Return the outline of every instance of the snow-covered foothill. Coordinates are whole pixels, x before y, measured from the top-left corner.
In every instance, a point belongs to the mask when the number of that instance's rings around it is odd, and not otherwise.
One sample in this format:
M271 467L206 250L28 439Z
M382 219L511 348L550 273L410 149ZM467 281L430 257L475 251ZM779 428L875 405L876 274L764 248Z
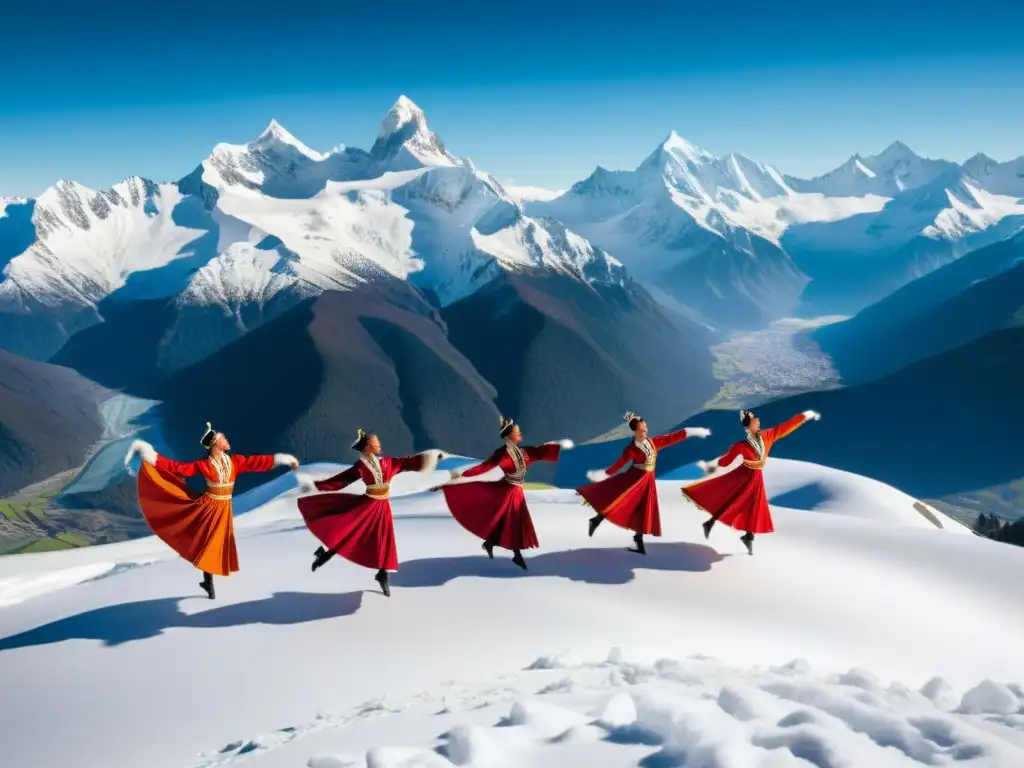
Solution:
M571 490L526 491L542 547L528 552L525 573L500 556L488 561L477 541L450 518L441 494L428 491L473 459L449 456L435 472L398 475L392 497L401 564L387 599L374 588L371 573L340 560L311 574L309 566L316 543L296 512L297 474L287 473L237 499L241 573L219 581L217 602L198 596L198 573L151 538L65 552L0 558L0 674L6 683L0 716L5 725L5 758L15 765L172 766L631 765L682 765L684 754L704 765L798 766L811 755L830 765L935 765L951 760L981 768L1015 765L1024 753L1020 714L1024 620L1012 609L1024 550L913 523L903 495L849 474L777 459L768 486L801 488L814 483L826 499L807 510L775 505L776 534L761 537L753 558L727 529L703 539L700 514L682 499L679 482L659 481L664 536L648 543L646 558L627 551L629 535L613 527L586 538L587 510ZM42 719L61 723L61 740L34 737ZM341 466L306 465L301 472L321 479ZM843 507L874 504L874 514Z

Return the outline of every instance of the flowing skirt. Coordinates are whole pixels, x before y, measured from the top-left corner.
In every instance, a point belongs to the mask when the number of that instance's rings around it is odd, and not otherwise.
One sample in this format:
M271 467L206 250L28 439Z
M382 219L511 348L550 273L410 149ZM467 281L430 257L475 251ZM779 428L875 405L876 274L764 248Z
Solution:
M719 476L713 476L681 489L684 496L707 513L717 516L717 521L737 530L757 534L774 532L774 528L761 471L743 466Z
M398 571L398 557L391 506L388 499L340 492L331 492L298 498L298 506L308 528L327 550L335 553L358 565L377 570Z
M144 462L138 476L138 497L143 516L155 534L176 553L199 569L214 575L227 576L239 570L238 558L233 527L232 501L228 500L215 500L205 494L197 494L176 476Z
M539 544L522 487L502 480L490 482L479 481L444 485L442 489L451 514L465 529L484 540L489 540L496 530L500 533L495 545L510 550L536 548Z
M577 492L598 512L615 525L641 534L657 536L661 535L660 513L654 472L631 468L627 471L611 476L604 480L577 488Z

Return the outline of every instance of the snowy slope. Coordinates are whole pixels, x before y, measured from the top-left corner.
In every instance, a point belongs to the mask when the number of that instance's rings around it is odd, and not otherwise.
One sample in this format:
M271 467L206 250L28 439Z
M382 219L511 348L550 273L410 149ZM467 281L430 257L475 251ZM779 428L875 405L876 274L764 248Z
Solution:
M806 465L775 461L766 472L775 486L820 482L835 513L776 508L777 534L760 537L750 558L730 532L717 531L705 543L698 524L702 518L678 493L679 483L660 482L665 534L643 558L627 552L628 533L610 527L589 540L584 535L587 513L570 490L528 491L542 547L529 555L525 574L502 557L487 561L476 541L449 518L438 495L418 492L442 476L402 478L394 504L401 562L389 600L372 589L371 573L339 561L312 575L308 569L314 541L297 518L288 475L257 491L239 506L285 494L238 518L242 573L220 581L218 602L197 598L197 573L150 539L64 553L0 559L0 671L6 684L0 716L5 725L5 758L13 765L146 766L373 766L528 765L887 766L939 764L1009 767L1024 758L1021 633L1024 621L1012 610L1024 551L978 538L920 526L905 514L905 497ZM60 722L61 739L39 738L43 723ZM320 476L337 468L321 464L309 469ZM858 507L866 498L874 502L869 515Z
M522 204L531 201L546 201L554 199L564 194L565 190L552 190L540 187L525 185L517 185L502 183L502 187L509 196Z

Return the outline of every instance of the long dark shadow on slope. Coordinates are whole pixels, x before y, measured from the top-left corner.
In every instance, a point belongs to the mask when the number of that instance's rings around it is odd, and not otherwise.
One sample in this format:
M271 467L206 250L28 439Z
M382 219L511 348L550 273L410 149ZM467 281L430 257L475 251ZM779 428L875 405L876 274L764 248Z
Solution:
M0 652L22 648L50 645L70 640L95 640L109 647L158 636L172 628L213 629L251 625L296 625L353 615L361 608L364 591L337 594L323 593L281 592L261 600L219 606L193 614L181 612L181 603L191 598L171 597L106 606L61 619L0 640ZM708 546L688 543L648 544L646 557L622 549L594 548L547 553L527 560L529 569L525 572L502 559L489 560L485 555L412 560L402 564L400 571L392 576L392 585L401 588L438 587L460 577L503 579L554 577L595 585L619 585L631 582L639 570L687 573L707 572L729 555L721 555ZM394 593L392 600L401 600L401 593Z

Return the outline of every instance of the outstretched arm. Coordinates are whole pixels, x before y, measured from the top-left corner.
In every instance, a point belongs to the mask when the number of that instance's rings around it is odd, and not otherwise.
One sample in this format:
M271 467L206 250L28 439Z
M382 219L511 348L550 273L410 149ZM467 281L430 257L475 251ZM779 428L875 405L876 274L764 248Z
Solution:
M450 474L453 480L461 477L474 477L485 473L498 466L502 455L506 450L503 448L498 448L492 455L482 462L465 470L452 470Z
M743 455L744 444L742 441L733 444L727 453L724 454L716 460L708 462L701 461L697 464L705 474L712 474L716 472L720 469L728 466L735 460L737 456Z
M566 440L556 441L545 443L539 446L533 446L523 447L522 450L530 462L557 462L561 451L573 448L574 444L571 440L565 439Z
M651 442L657 451L678 443L688 438L701 437L708 437L711 433L707 428L699 427L690 427L681 429L671 433L651 438Z
M314 483L317 490L322 491L338 491L361 479L360 471L357 465L354 465L334 476L318 481Z
M631 460L631 444L628 444L620 456L618 460L605 470L592 470L587 472L587 478L593 483L600 482L619 471L625 464Z
M266 472L280 466L287 466L293 470L297 470L299 466L298 460L293 456L289 454L257 455L249 456L230 454L235 465L237 474L253 472Z
M392 473L397 474L401 472L413 471L422 472L430 472L435 470L442 455L440 451L435 450L427 451L408 457L391 457L391 463Z
M182 477L194 476L199 473L201 464L205 459L188 462L178 462L167 458L158 454L150 443L140 440L134 440L125 458L126 467L137 453L142 461L163 470Z
M801 426L811 420L819 420L821 415L811 409L795 416L781 424L763 431L763 435L766 443L774 442L791 434Z

